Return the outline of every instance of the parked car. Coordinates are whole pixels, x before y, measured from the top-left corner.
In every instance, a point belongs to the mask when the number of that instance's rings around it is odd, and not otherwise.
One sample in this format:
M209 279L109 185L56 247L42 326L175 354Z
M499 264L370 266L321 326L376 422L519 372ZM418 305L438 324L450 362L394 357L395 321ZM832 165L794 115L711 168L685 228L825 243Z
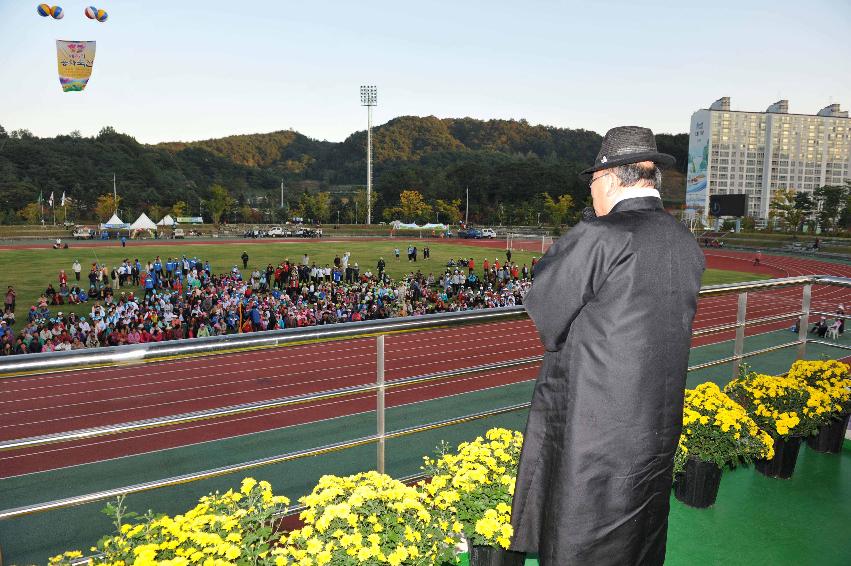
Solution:
M276 226L269 229L267 233L267 237L290 237L290 231L280 227Z
M481 230L482 238L485 238L492 239L496 238L496 234L494 230L490 228L484 228Z
M89 228L83 227L77 227L73 233L73 237L78 240L89 239L93 239L95 236L95 230Z
M458 231L458 237L464 239L482 239L482 231L478 229L474 228L466 228Z
M185 232L184 230L180 228L175 228L173 234L173 238L176 239L184 239L185 237Z

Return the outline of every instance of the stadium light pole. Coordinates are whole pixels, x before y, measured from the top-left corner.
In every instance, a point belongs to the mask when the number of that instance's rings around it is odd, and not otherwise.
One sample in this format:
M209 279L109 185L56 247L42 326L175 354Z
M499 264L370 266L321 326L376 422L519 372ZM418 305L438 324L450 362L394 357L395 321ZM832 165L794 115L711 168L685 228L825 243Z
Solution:
M360 87L361 105L367 107L368 121L367 136L367 209L366 224L370 226L372 207L371 199L372 185L372 141L371 137L372 117L372 108L377 105L377 87L374 85L363 85Z

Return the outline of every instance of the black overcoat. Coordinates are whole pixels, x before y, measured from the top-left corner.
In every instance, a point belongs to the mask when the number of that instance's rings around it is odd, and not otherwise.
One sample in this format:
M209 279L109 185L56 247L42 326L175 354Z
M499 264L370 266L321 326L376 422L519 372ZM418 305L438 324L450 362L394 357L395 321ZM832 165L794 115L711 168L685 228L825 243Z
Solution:
M692 325L705 259L697 243L687 229L664 210L658 197L642 197L620 201L608 215L580 223L554 244L535 267L535 282L523 301L547 352L535 387L516 484L512 514L514 550L538 553L542 566L656 565L664 563L673 459L681 428L683 400Z

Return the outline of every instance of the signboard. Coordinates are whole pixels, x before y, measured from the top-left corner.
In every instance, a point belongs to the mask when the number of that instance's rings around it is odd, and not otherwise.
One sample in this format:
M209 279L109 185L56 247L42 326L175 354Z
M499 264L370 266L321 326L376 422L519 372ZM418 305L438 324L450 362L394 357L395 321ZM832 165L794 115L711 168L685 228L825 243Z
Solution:
M719 217L723 216L738 217L745 217L747 208L747 194L732 194L730 195L711 195L709 198L709 211L712 216Z
M84 90L91 75L95 57L96 41L74 41L56 40L59 79L64 92L80 92Z
M177 217L175 221L179 224L203 224L204 222L202 217Z
M706 216L708 203L708 177L707 173L709 156L710 126L711 113L707 110L699 110L692 115L690 132L686 179L686 208L691 209L701 216Z

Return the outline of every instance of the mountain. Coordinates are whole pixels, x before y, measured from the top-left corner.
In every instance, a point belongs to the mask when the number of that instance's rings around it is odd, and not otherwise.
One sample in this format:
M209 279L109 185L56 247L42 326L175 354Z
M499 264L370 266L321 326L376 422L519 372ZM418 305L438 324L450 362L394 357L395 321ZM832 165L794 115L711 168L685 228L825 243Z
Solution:
M60 195L63 190L74 200L79 218L91 218L97 196L110 193L115 172L126 218L155 206L170 206L182 200L194 211L214 183L223 185L240 203L278 202L281 179L285 184L288 204L295 206L303 190L331 190L336 208L351 206L351 193L365 182L366 131L358 131L339 143L316 140L295 131L230 136L218 139L145 145L108 127L91 138L74 134L40 139L25 130L8 133L0 127L0 222L21 221L14 212L37 199L39 193ZM428 200L462 198L469 187L471 208L481 221L529 221L540 208L541 193L572 195L578 206L588 197L587 186L576 177L579 171L594 161L602 136L592 131L529 125L526 121L401 116L373 129L374 176L379 209L396 204L400 190L412 188L421 191ZM682 201L688 135L657 135L659 149L674 154L681 168L666 175L665 189L666 201Z

